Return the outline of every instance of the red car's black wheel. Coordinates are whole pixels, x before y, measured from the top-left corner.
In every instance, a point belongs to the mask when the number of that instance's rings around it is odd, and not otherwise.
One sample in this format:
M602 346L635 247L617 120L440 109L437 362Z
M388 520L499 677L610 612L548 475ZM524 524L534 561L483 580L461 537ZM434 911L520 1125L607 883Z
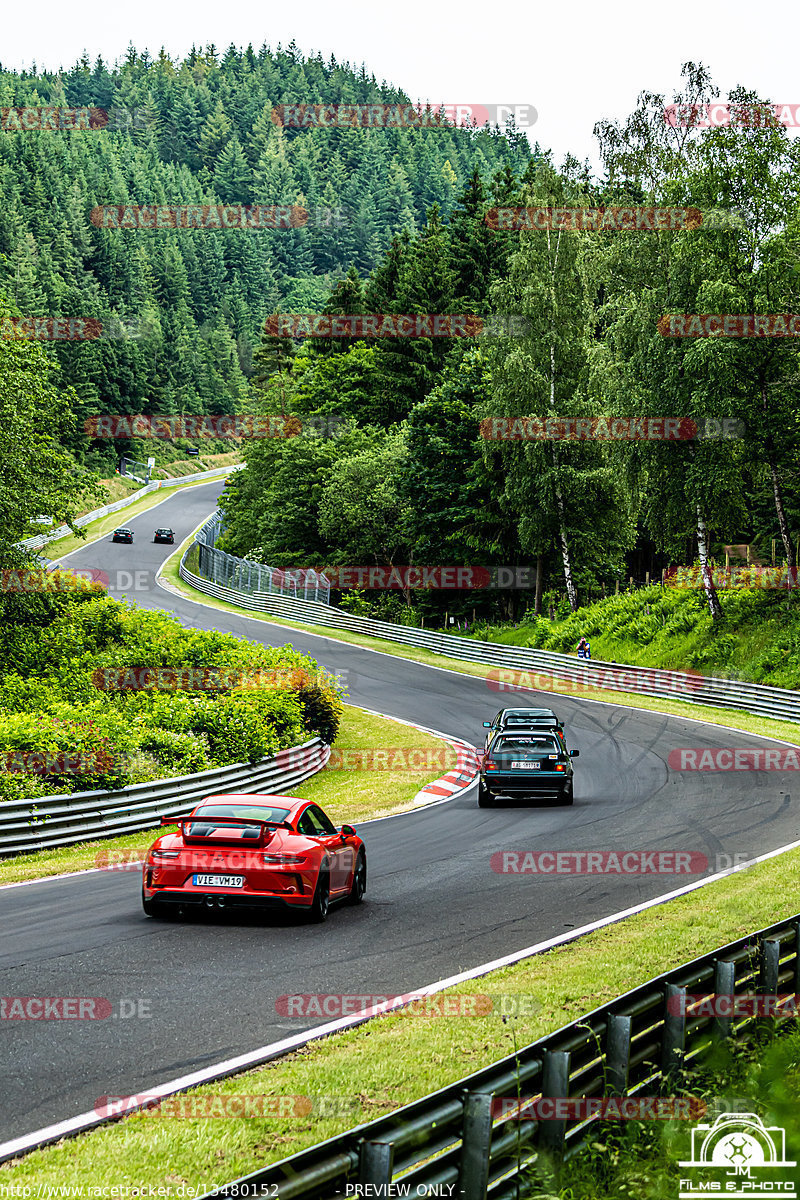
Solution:
M359 852L354 872L353 880L350 893L350 902L353 904L358 904L362 902L366 891L367 875L366 857L363 850Z
M309 914L312 921L318 923L324 922L327 918L330 905L330 897L329 874L327 867L323 867L319 873L317 884Z
M165 905L157 900L151 899L149 901L142 890L142 906L144 911L147 916L156 917L164 916Z

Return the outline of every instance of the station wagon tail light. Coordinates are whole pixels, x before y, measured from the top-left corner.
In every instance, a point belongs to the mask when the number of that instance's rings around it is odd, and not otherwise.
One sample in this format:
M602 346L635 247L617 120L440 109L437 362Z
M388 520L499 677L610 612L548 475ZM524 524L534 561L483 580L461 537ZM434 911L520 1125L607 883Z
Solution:
M566 769L566 764L561 763L557 763L555 767L556 772L557 771L565 771Z
M499 770L499 764L487 758L484 762L484 769L487 771Z
M303 855L283 854L272 854L264 853L262 857L265 864L280 865L298 865L307 862L307 856Z

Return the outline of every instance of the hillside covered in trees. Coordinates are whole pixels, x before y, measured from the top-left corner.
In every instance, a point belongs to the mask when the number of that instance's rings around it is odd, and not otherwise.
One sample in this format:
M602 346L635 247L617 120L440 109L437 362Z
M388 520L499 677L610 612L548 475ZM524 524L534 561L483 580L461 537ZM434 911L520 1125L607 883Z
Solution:
M397 232L421 229L432 203L447 217L475 171L488 187L498 172L523 169L531 153L520 133L461 129L285 129L271 118L273 109L283 104L407 102L408 96L333 60L303 59L293 46L285 50L194 50L180 63L133 50L115 67L85 59L67 73L0 73L0 107L11 110L34 106L97 107L112 115L106 126L90 130L16 131L5 125L0 137L0 295L19 316L94 317L121 336L53 345L46 350L59 364L61 386L74 389L74 429L66 437L71 450L93 467L108 470L122 446L88 442L82 434L84 419L97 413L224 413L247 407L248 381L265 316L273 312L316 311L352 265L364 275L380 264ZM304 228L237 231L104 229L91 223L95 205L214 204L302 205L312 214Z
M87 440L81 422L95 413L292 413L335 420L335 434L245 440L245 469L233 476L224 498L227 549L278 566L510 565L536 568L538 590L368 594L350 601L382 616L413 621L453 614L514 618L551 588L575 610L589 595L670 564L700 561L699 583L712 623L723 619L708 563L725 542L745 542L796 571L800 464L797 337L665 337L680 314L800 313L800 146L757 96L739 87L728 99L737 117L727 127L703 128L664 120L666 97L644 93L627 122L596 124L604 170L601 179L569 156L560 166L512 129L283 128L272 120L275 105L406 101L402 93L331 61L302 59L293 49L192 52L182 64L134 52L113 69L84 61L66 76L0 74L2 105L92 105L137 116L128 128L66 133L4 133L0 140L0 291L14 313L130 319L132 336L13 349L59 371L51 380L61 399L55 442L91 470L129 446ZM303 204L311 213L341 211L342 222L270 231L98 228L90 218L96 204ZM263 334L266 315L304 312L334 314L473 314L496 322L492 336L295 338ZM697 430L733 428L737 436L618 440L487 436L485 432L520 417L579 421L667 419ZM544 228L498 218L498 210L608 207L687 210L703 218L669 226ZM684 89L671 99L701 106L718 94L705 67L686 64ZM66 520L70 502L50 503Z
M713 621L723 618L708 562L724 541L752 542L767 563L772 553L795 572L799 524L800 420L797 337L669 337L669 314L788 314L800 312L800 147L755 96L740 89L730 98L738 119L714 130L670 125L664 118L665 97L644 94L627 123L596 125L606 172L595 181L572 160L557 168L537 155L517 178L509 171L487 191L477 172L448 220L432 205L424 229L402 233L367 280L354 270L332 293L326 312L462 312L513 314L524 319L522 336L455 339L308 340L290 357L286 342L267 338L257 356L266 385L265 412L287 404L298 412L334 412L350 419L332 440L254 441L245 447L247 469L235 477L224 500L228 547L278 565L399 564L528 564L575 609L588 595L672 563L702 562L696 579ZM536 228L498 221L497 206L550 209L637 205L697 211L704 221L658 231ZM487 428L512 428L515 417L672 421L710 436L620 440L485 437ZM540 594L420 593L403 599L399 593L366 598L376 612L412 620L445 612L518 615L531 599L539 611ZM716 92L705 68L686 65L686 90L674 100L703 104Z

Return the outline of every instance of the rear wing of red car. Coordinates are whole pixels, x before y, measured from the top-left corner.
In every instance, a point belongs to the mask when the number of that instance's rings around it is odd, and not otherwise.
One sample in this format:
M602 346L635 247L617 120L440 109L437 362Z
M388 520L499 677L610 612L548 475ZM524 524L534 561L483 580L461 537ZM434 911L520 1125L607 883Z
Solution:
M179 825L184 841L188 844L208 844L212 837L214 844L223 843L227 840L237 845L244 843L255 846L264 845L268 839L268 831L283 828L293 831L292 825L285 821L265 821L255 818L211 817L204 818L201 813L179 818L169 817L162 818L162 825ZM225 838L225 831L230 828L230 838ZM248 836L248 830L252 830L252 836Z

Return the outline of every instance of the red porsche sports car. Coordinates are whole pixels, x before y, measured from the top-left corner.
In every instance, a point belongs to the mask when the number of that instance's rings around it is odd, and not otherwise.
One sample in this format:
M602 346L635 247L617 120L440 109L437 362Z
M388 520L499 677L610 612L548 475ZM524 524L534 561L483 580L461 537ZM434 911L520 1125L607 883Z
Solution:
M150 849L144 864L142 898L144 912L150 916L163 915L169 906L205 905L208 909L218 908L279 906L304 910L317 922L326 920L331 902L344 899L360 904L366 890L367 870L365 844L349 824L337 829L317 804L289 796L261 794L232 794L205 797L185 819L164 818L162 824L179 825L179 832L162 835Z

